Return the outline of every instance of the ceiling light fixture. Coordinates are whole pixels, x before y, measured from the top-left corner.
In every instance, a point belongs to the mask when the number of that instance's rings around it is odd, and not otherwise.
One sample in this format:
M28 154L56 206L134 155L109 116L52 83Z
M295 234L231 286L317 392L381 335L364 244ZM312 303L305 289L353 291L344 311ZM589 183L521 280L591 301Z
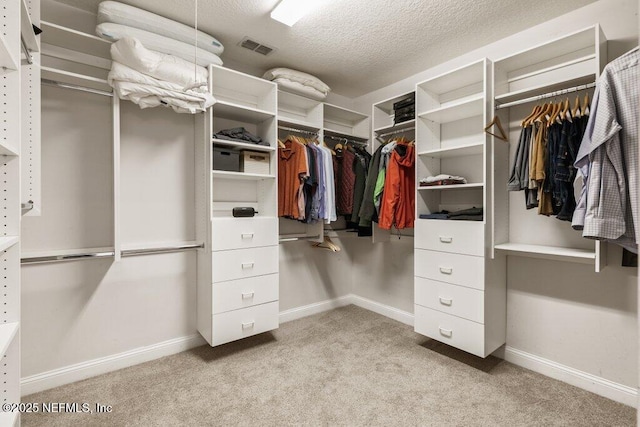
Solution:
M317 6L322 1L318 0L281 0L279 4L275 7L271 13L271 18L291 27L301 18Z

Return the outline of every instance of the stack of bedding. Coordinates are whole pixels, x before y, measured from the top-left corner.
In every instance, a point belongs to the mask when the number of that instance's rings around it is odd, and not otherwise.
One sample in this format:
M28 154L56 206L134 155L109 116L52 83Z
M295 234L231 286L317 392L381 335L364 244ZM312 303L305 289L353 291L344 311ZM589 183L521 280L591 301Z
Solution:
M180 58L146 49L138 39L125 37L111 45L112 67L108 77L108 81L120 99L128 100L137 104L143 109L160 106L168 107L179 113L189 113L194 114L205 110L216 102L213 96L206 90L199 90L193 87L199 83L207 81L208 73L206 68L192 64Z
M98 25L95 31L99 37L109 41L114 42L126 37L132 37L137 39L150 50L176 56L190 62L203 66L211 64L222 65L222 61L219 56L223 53L224 48L222 44L212 36L201 31L197 31L197 49L196 46L196 31L191 27L138 8L114 1L104 1L99 4L98 15Z
M331 89L323 82L316 77L312 75L292 69L284 68L275 68L266 72L263 76L264 79L272 81L278 84L281 89L320 101L325 100Z

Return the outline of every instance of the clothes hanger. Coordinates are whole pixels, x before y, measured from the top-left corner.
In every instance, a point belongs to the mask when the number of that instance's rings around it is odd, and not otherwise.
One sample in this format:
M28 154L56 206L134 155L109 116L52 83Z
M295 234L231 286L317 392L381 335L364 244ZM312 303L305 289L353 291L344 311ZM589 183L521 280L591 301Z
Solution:
M562 107L562 103L560 102L554 104L554 107L549 115L549 117L547 123L547 127L551 126L555 123L558 116L561 111Z
M278 139L278 144L279 148L284 149L286 149L287 148L285 144L282 140Z
M508 142L508 138L501 124L499 116L495 115L493 119L484 129L485 132L501 140ZM499 131L499 135L494 133L490 132L490 129L495 125L496 125Z
M333 252L337 252L342 251L340 247L334 244L328 236L324 236L323 242L315 243L314 242L312 246L315 248L325 249L329 250Z
M573 121L571 116L570 101L568 97L567 97L565 101L562 113L562 118L563 120L567 120L572 123Z
M583 103L582 106L582 111L585 116L589 116L589 111L590 113L589 106L590 108L589 101L589 95L587 92L584 97Z
M542 108L542 105L538 104L536 105L535 105L531 113L526 117L522 120L521 125L522 127L526 127L530 125L529 121L539 113L541 108Z
M577 95L574 103L574 107L572 111L572 116L575 118L580 118L582 114L581 112L580 105L580 99L579 95Z

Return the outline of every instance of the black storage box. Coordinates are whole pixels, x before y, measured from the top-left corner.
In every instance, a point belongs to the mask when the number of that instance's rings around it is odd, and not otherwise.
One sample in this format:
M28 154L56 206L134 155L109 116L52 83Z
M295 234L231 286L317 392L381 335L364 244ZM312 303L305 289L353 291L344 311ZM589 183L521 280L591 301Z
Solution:
M393 109L396 110L415 104L415 94L412 94L408 96L408 97L393 104Z
M240 172L240 163L239 152L234 150L223 147L213 146L213 170L227 171L236 172Z

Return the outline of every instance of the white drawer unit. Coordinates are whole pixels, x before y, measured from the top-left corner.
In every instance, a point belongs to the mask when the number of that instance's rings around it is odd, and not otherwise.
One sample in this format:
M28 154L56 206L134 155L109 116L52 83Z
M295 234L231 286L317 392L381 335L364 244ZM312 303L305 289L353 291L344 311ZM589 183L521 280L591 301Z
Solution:
M213 337L211 345L216 346L240 339L272 330L277 329L279 325L279 303L277 301L214 315L212 317L212 323Z
M484 289L484 258L476 256L462 255L417 249L415 251L415 276L478 289Z
M415 248L422 249L461 254L465 254L479 256L484 256L484 226L483 222L435 220L422 220L416 221L415 234Z
M248 248L271 246L278 245L278 218L264 218L254 217L252 218L213 218L212 223L212 251L218 251Z
M415 277L415 304L438 311L456 316L479 323L484 323L484 292L479 290L464 287L423 278Z
M243 249L228 251L214 252L212 258L212 273L213 283L271 274L278 272L278 245L260 248Z
M213 313L218 314L243 308L275 301L278 301L279 291L279 274L272 274L268 275L229 281L213 284Z
M419 333L470 353L482 357L486 357L485 350L485 334L484 325L472 321L417 305L415 307L415 331Z

